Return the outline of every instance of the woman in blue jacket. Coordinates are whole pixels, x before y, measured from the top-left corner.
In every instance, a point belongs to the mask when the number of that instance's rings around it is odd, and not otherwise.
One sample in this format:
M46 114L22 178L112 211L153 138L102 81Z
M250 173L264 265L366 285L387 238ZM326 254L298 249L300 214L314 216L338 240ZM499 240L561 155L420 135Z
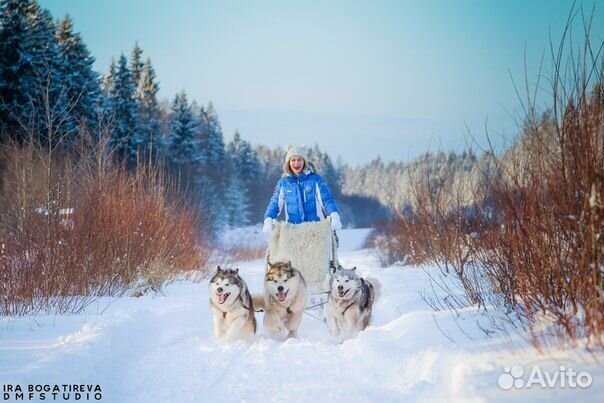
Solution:
M340 215L335 200L321 176L314 172L312 164L307 159L305 151L302 147L290 146L287 151L283 168L284 174L279 180L266 210L263 231L267 234L271 232L273 223L283 211L287 222L296 224L304 222L320 221L327 217L331 217L331 226L333 230L341 229Z

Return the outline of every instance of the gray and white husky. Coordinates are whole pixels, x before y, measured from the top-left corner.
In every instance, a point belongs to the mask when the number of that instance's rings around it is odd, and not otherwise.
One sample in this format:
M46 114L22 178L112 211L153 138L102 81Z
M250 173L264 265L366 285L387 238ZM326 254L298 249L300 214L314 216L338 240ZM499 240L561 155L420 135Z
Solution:
M331 266L329 280L329 292L325 312L330 335L337 337L342 341L352 338L367 327L371 320L373 304L379 297L381 285L377 279L370 278L364 279L356 273L356 267L345 269L341 266L335 267Z
M298 328L307 302L307 294L306 283L301 273L291 266L291 262L279 262L273 263L267 262L267 269L265 274L264 289L264 295L254 295L254 301L255 305L264 307L264 330L267 335L274 338L281 339L296 337Z
M249 338L255 334L256 330L256 322L254 314L254 307L249 291L245 282L238 274L239 269L221 269L219 265L215 274L211 279L209 284L210 304L210 308L213 314L214 334L216 338L231 341Z

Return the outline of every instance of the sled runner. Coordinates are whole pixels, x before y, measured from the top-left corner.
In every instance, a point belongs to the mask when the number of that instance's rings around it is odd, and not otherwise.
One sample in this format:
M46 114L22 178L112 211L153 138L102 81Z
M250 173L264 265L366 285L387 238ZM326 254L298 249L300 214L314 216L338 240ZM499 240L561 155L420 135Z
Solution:
M331 262L337 262L337 238L331 228L331 220L322 220L322 221L293 224L282 222L276 222L271 233L267 254L267 261L271 263L291 261L292 267L300 271L306 282L309 295L306 313L318 319L323 321L323 306L327 300L328 282L328 273Z

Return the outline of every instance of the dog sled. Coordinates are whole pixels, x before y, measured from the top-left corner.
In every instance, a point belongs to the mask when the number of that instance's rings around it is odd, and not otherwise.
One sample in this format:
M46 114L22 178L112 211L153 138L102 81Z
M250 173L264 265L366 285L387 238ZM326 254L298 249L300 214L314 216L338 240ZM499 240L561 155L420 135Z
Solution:
M305 313L319 320L324 321L323 306L327 300L327 294L329 290L329 281L328 277L330 264L337 264L337 254L338 242L336 234L331 228L330 219L320 221L292 224L285 222L276 222L272 230L267 251L267 262L273 263L291 261L292 267L300 271L306 282L308 295L308 302Z

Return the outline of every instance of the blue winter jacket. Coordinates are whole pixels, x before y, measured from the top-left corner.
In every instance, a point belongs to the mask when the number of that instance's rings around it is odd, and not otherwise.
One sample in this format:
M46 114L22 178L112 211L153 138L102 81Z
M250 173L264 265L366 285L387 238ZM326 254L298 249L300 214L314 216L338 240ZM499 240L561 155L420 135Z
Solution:
M276 186L273 194L267 208L264 218L269 218L277 219L282 211L284 211L286 221L295 224L312 221L319 221L334 212L339 212L335 200L321 176L309 170L296 175L288 175L281 177Z

